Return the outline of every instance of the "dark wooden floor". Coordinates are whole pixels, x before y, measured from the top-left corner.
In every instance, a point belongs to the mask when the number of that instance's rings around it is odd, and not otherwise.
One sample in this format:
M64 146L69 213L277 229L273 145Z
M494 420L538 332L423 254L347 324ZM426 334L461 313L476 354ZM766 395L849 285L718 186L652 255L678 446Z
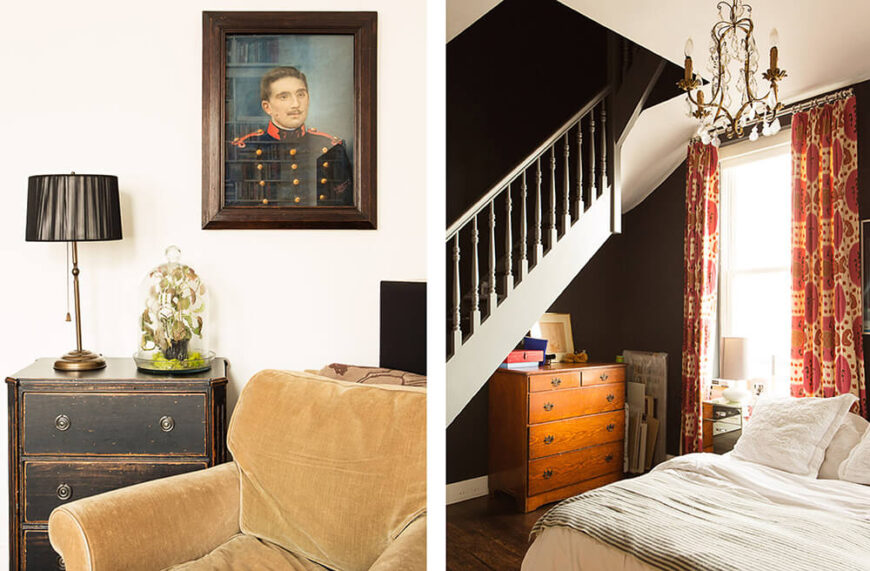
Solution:
M447 520L446 540L447 547L446 562L448 571L485 570L511 571L520 569L522 560L529 546L528 539L530 530L539 517L543 515L550 506L546 506L528 514L517 512L515 502L511 497L500 494L493 498L483 497L447 506Z

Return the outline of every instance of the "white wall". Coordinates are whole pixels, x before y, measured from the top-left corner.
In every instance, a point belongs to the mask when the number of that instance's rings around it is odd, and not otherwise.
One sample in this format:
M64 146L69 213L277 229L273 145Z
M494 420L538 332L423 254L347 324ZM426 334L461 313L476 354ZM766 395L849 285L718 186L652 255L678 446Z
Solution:
M84 347L111 356L130 356L137 347L138 286L148 270L162 261L164 247L174 243L211 288L212 349L231 360L230 402L253 373L262 368L316 369L331 361L377 364L380 280L425 280L425 4L418 0L270 0L156 1L135 5L107 0L47 1L30 4L19 2L6 5L0 27L0 159L3 204L0 208L0 336L0 374L8 376L38 357L60 355L75 346L74 328L65 321L65 256L62 244L24 242L27 176L69 172L114 174L120 178L124 240L80 245ZM205 10L374 10L378 11L378 231L257 231L200 229L201 173L201 12ZM7 469L2 466L2 544L6 543ZM0 438L6 459L6 420ZM0 559L6 565L8 551L3 544Z

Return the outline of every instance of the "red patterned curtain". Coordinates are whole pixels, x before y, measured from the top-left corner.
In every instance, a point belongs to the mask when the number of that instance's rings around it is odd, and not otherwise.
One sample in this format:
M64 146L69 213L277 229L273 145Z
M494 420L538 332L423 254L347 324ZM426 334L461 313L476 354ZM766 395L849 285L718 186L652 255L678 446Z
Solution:
M829 397L849 393L859 396L860 414L867 415L862 339L862 305L861 265L858 199L856 98L851 97L793 115L792 124L792 177L793 181L792 258L792 299L791 392L793 396Z
M682 358L682 384L683 388L681 437L683 453L702 451L702 416L701 405L704 388L709 385L712 378L711 363L711 350L716 311L719 239L718 224L719 188L718 148L693 141L688 147L686 198L686 225L684 241L684 324Z

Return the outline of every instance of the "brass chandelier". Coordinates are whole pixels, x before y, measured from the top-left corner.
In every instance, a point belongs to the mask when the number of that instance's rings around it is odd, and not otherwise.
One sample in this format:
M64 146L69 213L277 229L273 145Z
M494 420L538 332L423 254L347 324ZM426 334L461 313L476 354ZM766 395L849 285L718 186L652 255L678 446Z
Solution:
M724 133L729 138L743 136L744 128L754 123L749 138L753 141L757 139L759 122L762 127L761 133L766 136L776 134L781 128L776 114L782 107L778 94L778 83L787 75L785 70L778 68L778 34L775 28L770 33L770 66L761 76L770 83L767 93L759 97L756 76L759 58L755 39L753 35L754 27L751 17L752 7L739 0L722 0L717 4L720 20L712 27L711 36L710 57L708 68L712 77L708 91L693 70L692 57L693 43L691 37L687 40L685 50L685 77L676 84L687 93L688 114L700 121L698 133L703 143L719 145L719 134ZM732 76L737 77L732 85Z

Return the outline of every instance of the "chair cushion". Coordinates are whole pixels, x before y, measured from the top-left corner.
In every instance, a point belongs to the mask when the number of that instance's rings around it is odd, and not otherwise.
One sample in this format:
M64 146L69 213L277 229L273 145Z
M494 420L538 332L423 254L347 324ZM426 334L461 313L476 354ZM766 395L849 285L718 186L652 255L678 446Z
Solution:
M315 373L321 376L339 380L364 384L382 384L426 387L427 381L426 376L400 370L377 367L349 365L338 363L332 363Z
M324 571L324 567L293 554L274 544L259 539L255 537L242 534L237 534L201 558L167 568L163 571L235 571L255 568L264 571Z
M330 568L350 571L368 569L394 538L426 509L426 391L418 388L350 383L303 373L269 370L255 374L242 391L229 427L228 445L240 470L241 485L240 529Z

